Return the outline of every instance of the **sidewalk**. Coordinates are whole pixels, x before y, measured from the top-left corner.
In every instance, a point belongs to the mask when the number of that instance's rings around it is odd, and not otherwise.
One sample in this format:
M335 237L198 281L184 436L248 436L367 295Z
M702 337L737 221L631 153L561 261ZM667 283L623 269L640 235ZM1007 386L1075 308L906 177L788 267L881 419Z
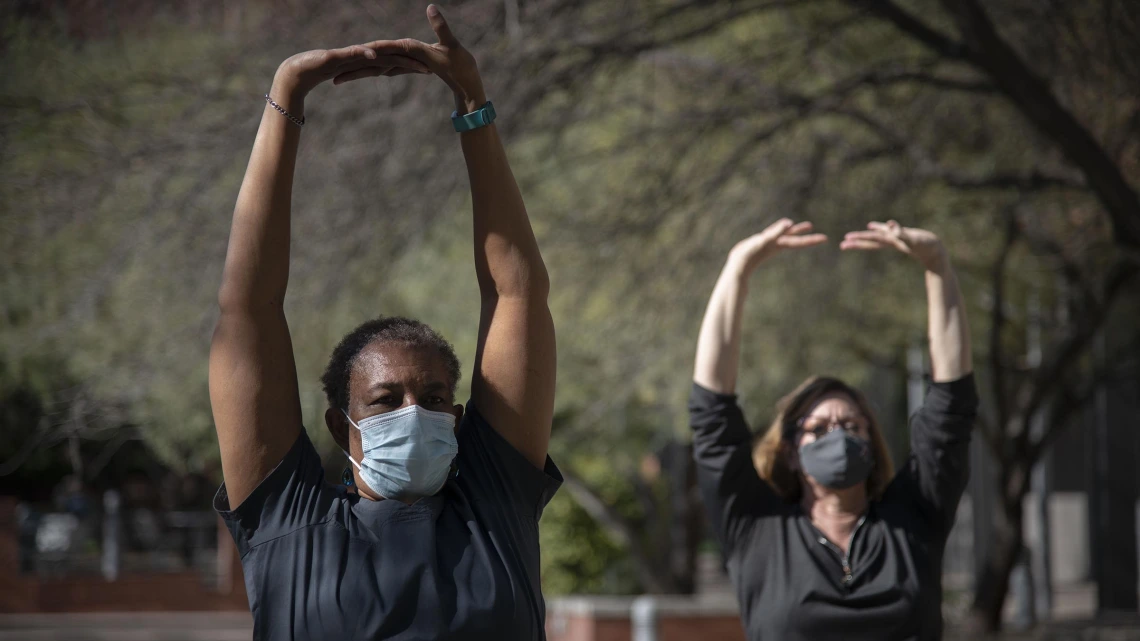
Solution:
M160 613L71 613L0 615L0 641L249 641L252 637L252 621L249 613L219 612L186 613L182 612Z
M75 613L0 615L0 641L247 641L252 638L252 622L248 613L219 612L202 612L196 613L172 612L168 613ZM1140 616L1130 614L1104 617L1098 620L1073 620L1047 623L1027 632L1008 632L997 638L1007 641L1140 641ZM973 637L961 637L961 632L951 627L946 630L946 641L978 641Z

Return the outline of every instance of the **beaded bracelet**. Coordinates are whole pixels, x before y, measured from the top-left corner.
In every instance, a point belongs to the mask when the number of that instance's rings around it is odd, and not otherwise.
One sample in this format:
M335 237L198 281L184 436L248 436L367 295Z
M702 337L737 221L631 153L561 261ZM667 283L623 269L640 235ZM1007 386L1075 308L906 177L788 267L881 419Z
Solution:
M270 98L269 94L265 94L265 100L275 109L299 127L303 127L305 123L305 117L298 118L287 111Z

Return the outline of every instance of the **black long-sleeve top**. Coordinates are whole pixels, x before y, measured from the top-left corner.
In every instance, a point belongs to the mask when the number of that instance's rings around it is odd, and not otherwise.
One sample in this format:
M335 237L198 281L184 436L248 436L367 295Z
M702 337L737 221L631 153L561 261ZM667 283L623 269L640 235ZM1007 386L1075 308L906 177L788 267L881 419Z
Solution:
M818 531L798 504L785 501L758 475L752 461L752 436L734 395L717 394L694 383L689 406L700 489L736 591L745 630L750 641L842 638L848 640L936 640L942 637L941 600L941 565L945 542L968 478L968 444L978 402L972 373L956 381L932 384L922 408L910 419L911 453L879 500L873 501L850 541L847 558Z

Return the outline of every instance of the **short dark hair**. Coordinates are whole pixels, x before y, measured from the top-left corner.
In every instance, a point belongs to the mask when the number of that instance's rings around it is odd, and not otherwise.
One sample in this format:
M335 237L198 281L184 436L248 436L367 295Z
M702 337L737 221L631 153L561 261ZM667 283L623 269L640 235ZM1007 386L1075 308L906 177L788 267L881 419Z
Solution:
M334 349L321 380L329 406L335 408L347 408L349 397L349 383L354 364L361 351L368 345L376 341L396 343L422 348L435 349L443 358L448 371L450 390L453 396L461 376L461 367L452 345L431 327L417 320L395 316L389 316L367 321L348 333Z

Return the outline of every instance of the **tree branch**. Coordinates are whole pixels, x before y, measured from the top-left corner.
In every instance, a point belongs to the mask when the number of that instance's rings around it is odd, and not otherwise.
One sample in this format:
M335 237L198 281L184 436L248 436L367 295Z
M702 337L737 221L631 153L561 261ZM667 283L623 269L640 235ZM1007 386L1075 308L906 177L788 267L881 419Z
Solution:
M723 27L727 23L755 13L816 3L820 0L767 0L750 3L731 3L730 9L685 25L681 30L661 36L644 37L661 29L662 25L692 9L704 8L708 4L703 0L691 0L685 3L673 6L644 21L638 22L619 32L585 41L558 41L555 35L553 45L528 53L523 58L527 63L512 71L511 76L530 79L540 72L545 81L540 83L530 83L512 103L526 105L537 104L539 100L553 89L564 89L579 79L589 77L588 70L612 59L619 58L627 59L645 52L683 43L708 34ZM554 64L559 57L573 60L560 68Z
M1030 379L1022 385L1018 395L1019 405L1028 416L1039 410L1043 403L1064 378L1064 374L1085 349L1103 325L1114 302L1122 290L1136 275L1140 269L1135 263L1125 258L1116 264L1108 277L1100 303L1090 307L1087 313L1075 319L1074 328L1050 353L1048 358Z
M1120 375L1123 371L1136 368L1138 361L1130 360L1123 363L1113 361L1111 366L1098 369L1080 386L1063 385L1058 399L1052 404L1045 430L1039 438L1029 443L1028 454L1031 464L1037 461L1063 431L1068 424L1069 417L1086 406L1098 389L1110 382L1127 378ZM1138 346L1134 343L1131 347L1120 351L1134 353Z
M987 189L1004 189L1015 188L1021 191L1037 191L1050 188L1087 189L1084 183L1066 176L1046 174L1037 168L1019 172L1009 171L1000 171L987 174L975 174L944 166L924 149L898 134L890 127L858 109L849 106L831 107L820 108L823 112L850 118L863 125L886 143L886 147L877 150L867 158L881 157L893 152L905 154L913 163L915 172L921 178L939 181L950 187L964 190Z
M975 0L940 0L957 24L963 38L961 44L951 41L888 0L852 0L876 13L922 44L947 58L965 60L988 74L1028 121L1062 150L1070 162L1080 169L1104 206L1112 222L1115 241L1122 246L1135 250L1140 248L1140 196L1130 186L1117 165L1078 119L1060 104L1047 85L997 32L982 8Z
M9 459L0 463L0 477L6 476L16 471L48 440L53 427L49 421L41 419L35 432L24 442L19 450ZM61 439L57 437L50 442L53 444Z
M962 43L954 41L926 24L899 6L889 0L851 0L854 4L864 7L873 13L892 23L903 32L943 57L955 60L966 60L968 53Z
M668 593L667 585L658 574L658 569L651 559L645 556L644 552L638 542L634 525L605 502L583 481L567 469L562 469L564 481L563 485L578 504L585 511L597 522L614 542L626 548L630 555L642 586L648 591L654 593Z
M878 86L886 86L907 83L918 83L939 89L989 95L997 93L998 89L993 83L977 80L965 80L940 76L916 71L899 71L894 73L872 74L867 78L867 84Z

